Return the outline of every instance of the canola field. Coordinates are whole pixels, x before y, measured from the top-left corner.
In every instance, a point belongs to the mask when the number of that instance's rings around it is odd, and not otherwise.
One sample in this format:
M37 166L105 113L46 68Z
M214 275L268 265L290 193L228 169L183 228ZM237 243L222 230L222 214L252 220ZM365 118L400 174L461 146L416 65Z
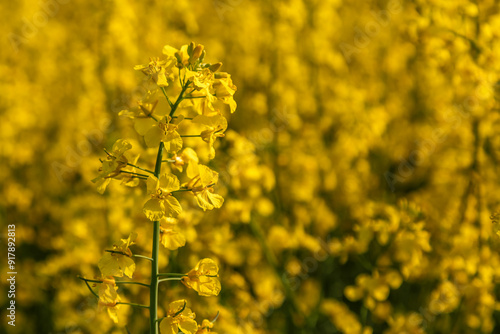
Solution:
M141 334L334 334L500 333L500 3L495 0L353 0L184 0L172 1L88 0L2 1L0 68L0 184L1 258L0 333L17 334Z

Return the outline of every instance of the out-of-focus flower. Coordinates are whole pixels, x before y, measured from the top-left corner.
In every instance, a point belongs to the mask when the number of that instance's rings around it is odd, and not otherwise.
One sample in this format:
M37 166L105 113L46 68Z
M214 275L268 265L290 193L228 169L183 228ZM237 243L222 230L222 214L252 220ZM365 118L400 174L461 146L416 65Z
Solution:
M102 283L99 284L99 289L98 293L99 297L98 304L98 310L101 311L105 309L112 320L116 323L118 323L118 317L117 313L118 307L117 303L121 301L121 300L116 291L118 288L115 283L114 278L101 277Z
M125 275L131 278L134 272L136 267L135 263L132 259L132 253L129 247L134 244L134 241L137 237L137 233L131 233L127 239L121 239L121 243L118 245L113 245L113 252L106 252L103 256L99 261L98 266L103 276L112 276L121 277Z

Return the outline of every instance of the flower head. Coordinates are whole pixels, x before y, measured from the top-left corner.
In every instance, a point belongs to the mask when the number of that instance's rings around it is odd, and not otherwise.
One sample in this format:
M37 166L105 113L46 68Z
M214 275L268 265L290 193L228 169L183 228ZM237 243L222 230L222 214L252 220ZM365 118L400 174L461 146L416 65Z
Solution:
M151 197L145 204L143 210L146 216L152 221L159 220L164 217L172 217L182 212L182 208L177 199L173 196L171 192L179 189L180 185L179 181L175 175L171 174L163 174L159 179L154 176L149 176L147 183L147 190Z
M195 334L197 330L198 326L195 320L194 321L195 315L190 309L186 307L186 300L179 300L173 302L169 304L169 309L166 317L161 321L160 326L160 332L163 334L176 334L180 332L187 334Z
M221 287L220 281L218 279L218 273L219 269L216 263L212 259L206 258L199 261L195 268L189 271L186 276L182 278L182 283L188 287L193 289L198 292L199 295L204 296L216 296L220 293Z
M223 197L214 193L213 187L218 181L218 173L204 165L192 163L192 170L188 169L187 174L191 179L186 186L191 189L196 199L199 206L205 211L221 207L224 201Z
M106 159L102 161L102 165L99 170L100 172L99 176L92 180L92 182L96 183L98 192L102 194L111 180L111 178L118 178L122 179L124 183L128 183L128 185L136 185L135 183L131 184L131 179L130 175L126 176L120 173L131 163L133 164L138 160L138 155L135 156L126 151L131 150L132 146L127 140L119 139L114 144L111 152L107 152L108 155ZM134 172L134 168L128 171Z
M108 278L105 277L101 278L102 282L99 287L98 296L99 294L98 307L99 312L106 309L108 314L112 320L116 323L118 323L118 318L117 313L118 305L117 303L121 300L116 291L118 287L116 286L114 278Z
M106 252L103 256L99 261L98 266L103 276L113 276L122 277L125 275L131 278L136 268L135 263L132 259L132 253L128 246L133 245L138 233L131 233L127 239L121 239L121 243L118 245L113 245L113 252Z
M210 115L198 115L193 119L193 123L198 123L203 125L207 128L201 132L201 137L205 142L209 143L209 147L210 151L209 155L209 159L213 159L215 157L215 153L214 144L217 137L225 137L224 132L227 128L227 122L226 118L219 113L214 113Z

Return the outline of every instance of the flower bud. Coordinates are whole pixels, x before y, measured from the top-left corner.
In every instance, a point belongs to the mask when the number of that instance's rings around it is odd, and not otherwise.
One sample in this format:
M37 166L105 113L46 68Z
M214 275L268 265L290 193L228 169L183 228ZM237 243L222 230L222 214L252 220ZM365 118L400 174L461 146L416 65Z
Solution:
M178 62L179 63L183 64L182 63L182 56L180 52L178 50L174 55Z
M203 50L199 59L201 63L202 61L203 63L204 58L206 54L206 52L207 51Z
M201 55L204 50L204 46L200 44L193 49L192 56L191 55L190 61L196 61Z
M188 45L187 52L189 56L192 56L194 48L195 48L195 44L196 43L192 42Z
M210 71L215 72L219 70L221 68L222 64L223 63L219 62L214 64L213 64L209 67Z
M218 72L220 73L215 73L214 76L215 79L227 78L228 76L229 75L225 72Z

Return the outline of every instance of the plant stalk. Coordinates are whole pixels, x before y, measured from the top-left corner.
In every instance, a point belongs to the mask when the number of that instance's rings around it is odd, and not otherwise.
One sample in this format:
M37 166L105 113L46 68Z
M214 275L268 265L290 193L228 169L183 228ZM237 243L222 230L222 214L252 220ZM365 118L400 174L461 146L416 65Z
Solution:
M153 233L152 256L151 278L150 289L150 334L158 334L158 324L157 319L158 315L157 311L158 299L158 278L159 268L158 263L159 255L160 221L153 221ZM155 167L154 175L158 178L160 177L163 152L164 145L162 141L159 146Z

